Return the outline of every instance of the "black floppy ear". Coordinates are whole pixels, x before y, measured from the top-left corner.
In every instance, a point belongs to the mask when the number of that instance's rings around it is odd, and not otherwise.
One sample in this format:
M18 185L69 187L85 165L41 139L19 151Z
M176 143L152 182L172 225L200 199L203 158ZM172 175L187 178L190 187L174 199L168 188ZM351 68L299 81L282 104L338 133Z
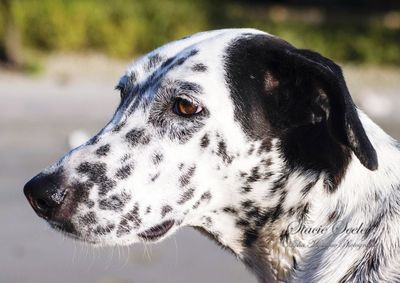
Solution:
M340 143L350 148L365 167L371 170L376 170L378 166L377 154L366 134L358 115L356 107L350 95L340 67L332 61L313 51L291 48L282 48L269 51L268 62L269 69L264 75L265 90L276 100L274 105L285 106L279 111L287 111L286 121L279 121L286 126L326 123L330 134Z

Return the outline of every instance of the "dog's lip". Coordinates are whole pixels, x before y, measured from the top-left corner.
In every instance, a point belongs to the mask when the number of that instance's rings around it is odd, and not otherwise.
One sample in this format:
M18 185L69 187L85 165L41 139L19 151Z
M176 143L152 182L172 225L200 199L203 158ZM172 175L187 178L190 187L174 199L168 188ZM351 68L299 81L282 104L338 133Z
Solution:
M65 235L75 239L79 239L79 237L77 234L77 232L74 227L71 223L63 223L49 220L48 222L51 227L57 231L62 233Z
M160 224L152 227L141 233L137 234L139 237L144 239L148 241L154 241L160 238L166 234L173 226L176 222L173 220L166 220Z

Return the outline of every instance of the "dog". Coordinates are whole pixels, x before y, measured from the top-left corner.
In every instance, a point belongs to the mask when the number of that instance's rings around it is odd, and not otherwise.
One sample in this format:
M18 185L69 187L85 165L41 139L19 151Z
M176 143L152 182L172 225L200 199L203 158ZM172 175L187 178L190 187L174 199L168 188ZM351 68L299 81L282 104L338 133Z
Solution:
M225 29L198 33L169 43L140 58L130 66L117 85L122 99L111 121L89 141L68 153L57 162L37 175L25 185L24 192L35 212L54 228L74 238L97 245L128 245L142 241L160 242L184 226L193 226L233 253L263 282L400 282L400 145L354 106L340 67L332 61L313 51L297 48L277 37L254 29Z

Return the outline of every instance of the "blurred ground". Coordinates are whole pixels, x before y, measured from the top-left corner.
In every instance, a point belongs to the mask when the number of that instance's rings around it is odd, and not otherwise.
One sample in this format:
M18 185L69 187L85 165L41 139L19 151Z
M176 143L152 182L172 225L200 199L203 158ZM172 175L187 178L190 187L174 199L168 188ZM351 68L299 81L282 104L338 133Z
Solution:
M0 70L0 228L0 282L35 282L39 283L61 282L97 282L101 283L112 282L177 282L256 282L253 278L231 254L223 251L210 241L191 229L184 229L175 236L159 245L146 247L138 245L129 248L95 249L64 239L60 234L53 232L35 215L23 196L22 189L25 182L43 168L55 161L68 150L67 141L68 136L73 130L81 129L93 134L103 126L111 117L119 98L118 93L112 89L125 68L126 63L111 60L99 55L51 55L45 64L44 73L36 78ZM362 109L373 117L384 129L395 137L400 138L400 94L400 69L345 66L345 74L351 92Z

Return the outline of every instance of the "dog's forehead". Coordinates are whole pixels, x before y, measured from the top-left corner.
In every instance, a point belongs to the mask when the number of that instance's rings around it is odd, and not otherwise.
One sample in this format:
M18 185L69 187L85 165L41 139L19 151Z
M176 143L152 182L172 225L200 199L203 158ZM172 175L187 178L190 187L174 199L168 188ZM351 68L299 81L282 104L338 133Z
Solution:
M155 70L159 72L167 72L172 69L171 66L182 65L188 59L195 56L198 63L199 70L201 70L203 65L211 62L214 64L221 64L224 55L224 51L229 44L233 40L240 37L256 34L263 34L270 35L255 29L222 29L194 34L172 42L162 46L139 58L130 65L118 83L118 88L122 89L126 87L130 84L139 84L144 82L153 75Z

